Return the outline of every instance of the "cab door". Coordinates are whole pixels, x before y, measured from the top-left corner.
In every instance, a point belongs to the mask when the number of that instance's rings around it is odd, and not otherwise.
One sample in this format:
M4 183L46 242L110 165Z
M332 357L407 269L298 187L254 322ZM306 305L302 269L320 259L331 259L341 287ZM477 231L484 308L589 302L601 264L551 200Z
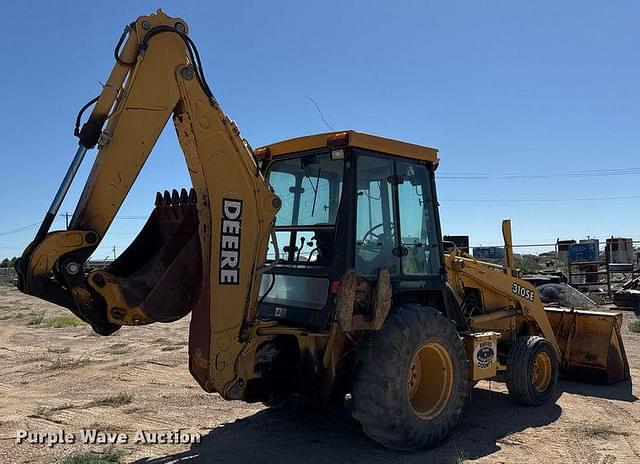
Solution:
M436 211L432 194L430 172L424 163L391 156L366 152L358 150L356 174L356 271L361 277L375 276L379 267L386 267L392 277L412 280L440 274L441 264Z
M386 267L391 275L400 275L400 261L397 251L398 246L397 223L394 204L395 195L393 191L394 161L391 157L366 154L360 154L357 159L356 184L356 273L361 276L375 276L379 267Z
M437 232L434 200L430 186L429 171L425 165L417 162L400 160L395 162L397 201L397 214L399 218L399 226L398 230L401 250L401 272L404 277L418 277L438 274L441 268L439 244Z

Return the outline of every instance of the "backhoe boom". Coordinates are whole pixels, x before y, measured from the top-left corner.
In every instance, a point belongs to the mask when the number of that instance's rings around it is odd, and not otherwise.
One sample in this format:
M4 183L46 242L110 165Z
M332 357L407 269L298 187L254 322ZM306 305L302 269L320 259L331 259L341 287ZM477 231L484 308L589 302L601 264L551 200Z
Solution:
M205 80L199 58L184 21L159 13L141 17L127 27L116 49L116 63L86 123L77 134L81 142L78 153L34 241L25 252L18 265L20 290L68 307L101 334L110 334L122 325L138 325L157 321L170 322L193 310L190 333L190 369L205 390L225 393L237 379L237 358L251 339L248 324L256 304L269 236L280 201L259 172L248 144L241 138L237 126L221 111ZM82 267L103 238L169 118L173 119L180 145L185 155L194 190L160 194L153 213L136 241L107 269L84 272ZM85 151L97 145L99 151L67 231L47 232Z

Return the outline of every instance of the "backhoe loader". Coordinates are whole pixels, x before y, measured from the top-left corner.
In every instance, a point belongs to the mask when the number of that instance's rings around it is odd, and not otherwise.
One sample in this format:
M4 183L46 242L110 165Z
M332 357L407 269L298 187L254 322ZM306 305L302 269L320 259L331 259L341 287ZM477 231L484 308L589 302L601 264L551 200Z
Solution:
M101 335L110 335L123 326L175 321L190 313L189 370L203 389L228 399L275 404L297 394L322 407L341 403L350 393L353 413L367 435L389 448L411 450L433 446L447 438L460 418L473 381L503 376L513 399L532 406L555 400L559 373L607 383L629 380L629 368L620 337L620 315L563 310L545 311L534 287L522 280L513 263L509 222L504 227L508 253L505 267L482 263L456 249L446 254L441 233L434 174L440 160L435 149L353 131L343 131L294 138L254 150L219 106L206 80L200 58L185 21L157 12L128 24L116 46L114 66L99 96L83 107L75 126L80 145L38 232L17 263L20 291L68 308ZM100 243L170 117L185 156L193 188L158 193L151 216L129 247L105 269L90 270L84 265ZM67 230L50 231L50 226L87 151L96 147L97 155ZM81 113L94 106L83 125Z

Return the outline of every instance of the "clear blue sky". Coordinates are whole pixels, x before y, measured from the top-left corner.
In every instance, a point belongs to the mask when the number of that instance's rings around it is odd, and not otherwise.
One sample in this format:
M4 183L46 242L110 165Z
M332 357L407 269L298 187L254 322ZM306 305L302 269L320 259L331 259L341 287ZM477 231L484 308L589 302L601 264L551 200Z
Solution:
M42 219L78 143L71 132L78 107L97 93L113 65L113 47L125 24L160 7L168 14L185 18L201 53L207 77L220 103L255 147L296 135L327 131L308 97L316 99L329 123L337 129L350 128L440 148L442 174L515 175L640 167L638 148L640 140L640 3L635 1L504 1L485 2L385 1L262 2L149 1L113 2L106 6L91 2L7 2L4 6L2 53L5 67L0 79L2 141L0 193L0 256L18 255L36 232L5 233ZM640 238L639 198L604 201L506 201L640 196L639 173L628 175L578 178L568 177L441 179L438 184L444 233L471 235L472 244L500 244L500 219L512 218L516 243L548 242L560 238L606 237L612 234ZM173 129L168 126L119 215L144 217L151 211L155 190L190 185ZM114 244L120 251L132 238L144 220L118 218L95 256L104 258ZM93 157L91 153L62 210L72 211Z

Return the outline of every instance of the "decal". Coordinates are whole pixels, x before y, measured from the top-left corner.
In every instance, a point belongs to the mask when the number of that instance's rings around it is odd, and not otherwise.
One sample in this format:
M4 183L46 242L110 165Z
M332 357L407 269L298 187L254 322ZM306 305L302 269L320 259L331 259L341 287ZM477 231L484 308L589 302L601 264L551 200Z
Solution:
M240 239L242 216L242 200L223 199L222 206L220 245L220 258L219 281L220 285L238 285L240 276Z
M522 286L516 283L513 283L512 288L512 293L518 296L526 299L532 302L534 301L534 291L533 291Z
M475 347L474 352L474 362L478 368L482 369L486 369L490 368L494 364L496 357L496 342L489 340L483 340Z

